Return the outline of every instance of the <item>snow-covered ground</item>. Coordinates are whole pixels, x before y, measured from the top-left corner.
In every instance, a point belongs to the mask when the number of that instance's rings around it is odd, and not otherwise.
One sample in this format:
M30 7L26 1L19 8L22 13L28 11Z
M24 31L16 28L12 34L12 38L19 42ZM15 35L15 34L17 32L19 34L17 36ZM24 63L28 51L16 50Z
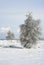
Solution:
M9 48L0 48L0 65L44 65L44 49L21 49Z
M37 46L39 47L35 48L28 49L24 48L22 49L14 48L6 48L0 47L0 65L44 65L44 41L39 41ZM1 41L1 44L0 45L4 46L11 45L10 42L10 40L8 44L6 44L7 41L5 41L4 40L5 44L4 43L2 44L3 41ZM20 45L21 44L16 43L17 46ZM17 42L18 42L18 41L17 40ZM12 42L12 44L13 44L13 43ZM18 45L17 45L17 44L18 44Z
M11 40L13 41L9 40L0 40L0 47L9 46L13 46L20 47L24 47L20 45L22 44L21 43L20 40ZM32 47L34 48L44 48L44 40L40 40L36 42L38 43Z
M12 46L22 47L21 44L22 43L18 40L11 40L13 41L9 40L0 40L0 47L9 46L11 45Z

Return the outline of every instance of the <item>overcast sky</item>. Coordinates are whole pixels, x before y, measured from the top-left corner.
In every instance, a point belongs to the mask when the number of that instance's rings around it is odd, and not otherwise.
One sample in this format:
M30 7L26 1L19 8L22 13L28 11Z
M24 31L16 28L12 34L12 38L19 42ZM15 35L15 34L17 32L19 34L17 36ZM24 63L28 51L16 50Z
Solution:
M25 16L28 12L32 12L32 14L34 18L39 19L41 20L42 37L44 37L44 0L0 0L0 29L1 31L6 31L10 29L12 29L12 30L16 35L17 38L19 34L17 34L18 33L17 31L20 24L24 23L24 20L25 20ZM6 29L7 28L7 29ZM2 30L1 29L2 29Z

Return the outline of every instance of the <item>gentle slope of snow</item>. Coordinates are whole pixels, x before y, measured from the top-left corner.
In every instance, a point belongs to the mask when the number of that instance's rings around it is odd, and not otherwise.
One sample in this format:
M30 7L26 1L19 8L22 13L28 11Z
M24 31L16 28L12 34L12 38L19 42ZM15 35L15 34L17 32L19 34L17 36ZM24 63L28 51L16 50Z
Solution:
M12 48L6 48L0 47L0 65L44 65L44 41L40 41L36 42L39 44L36 46L35 45L35 49L34 47L30 49L27 49L23 48L25 49ZM20 42L16 41L12 41L14 42L12 44L11 41L5 41L7 40L3 41L0 41L0 46L4 46L15 45L19 47L21 47Z
M0 47L7 46L11 46L9 45L13 46L22 47L21 44L20 40L11 40L13 41L9 40L0 40ZM44 48L44 40L39 40L38 42L37 40L37 45L33 46L35 48Z
M0 65L44 65L44 49L21 49L9 48L0 48Z

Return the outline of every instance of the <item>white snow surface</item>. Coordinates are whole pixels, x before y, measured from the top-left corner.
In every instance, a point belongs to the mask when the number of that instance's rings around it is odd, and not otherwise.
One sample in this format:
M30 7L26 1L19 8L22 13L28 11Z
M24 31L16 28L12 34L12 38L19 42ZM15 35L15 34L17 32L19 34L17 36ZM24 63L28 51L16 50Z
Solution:
M0 47L0 65L44 65L44 41L39 41L37 47L35 45L35 49L34 47L30 49L26 49L26 48L21 49L19 48L20 49L16 48L6 48ZM10 45L14 45L13 42L12 44L10 40L9 43L6 41L1 41L0 45L5 46ZM18 46L20 45L20 42L16 43L18 44L14 43ZM4 44L4 42L5 42L5 43Z
M0 46L8 46L13 45L19 47L21 47L21 42L18 40L0 40Z
M19 47L24 47L20 45L22 44L21 43L20 40L11 40L13 41L9 40L0 40L0 47L7 46L11 46L9 45L13 46L11 45ZM36 42L38 43L32 47L34 48L44 48L44 40L40 40Z
M41 48L37 49L21 49L9 48L0 48L0 65L44 65L44 49L39 49Z

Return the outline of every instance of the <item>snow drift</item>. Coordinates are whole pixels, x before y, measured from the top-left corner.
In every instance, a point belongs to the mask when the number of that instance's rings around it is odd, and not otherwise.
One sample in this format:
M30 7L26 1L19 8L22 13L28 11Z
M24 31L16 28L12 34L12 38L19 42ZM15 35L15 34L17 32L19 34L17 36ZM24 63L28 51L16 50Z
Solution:
M13 46L14 48L14 46L18 47L22 47L21 44L20 40L11 40L13 41L9 40L0 40L0 47L9 46ZM44 48L44 40L40 40L36 42L38 43L32 47L34 48Z

